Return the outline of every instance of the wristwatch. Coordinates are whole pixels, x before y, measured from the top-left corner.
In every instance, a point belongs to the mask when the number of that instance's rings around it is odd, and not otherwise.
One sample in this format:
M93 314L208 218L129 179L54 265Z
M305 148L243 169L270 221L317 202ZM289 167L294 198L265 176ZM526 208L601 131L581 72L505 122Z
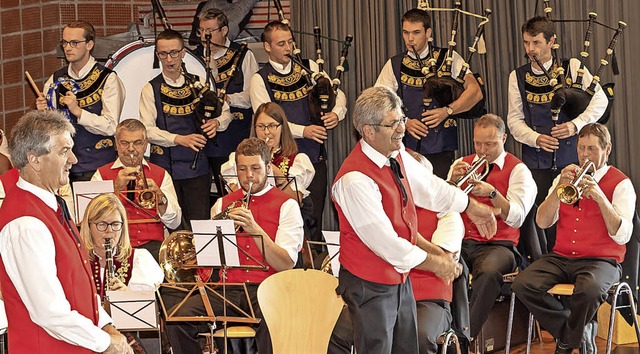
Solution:
M452 116L454 111L453 110L450 106L447 105L445 108L446 108L447 114L448 116Z
M497 193L497 189L495 187L494 189L488 196L489 199L492 199L496 197Z
M168 202L167 197L163 195L158 204L159 206L163 206L167 204Z

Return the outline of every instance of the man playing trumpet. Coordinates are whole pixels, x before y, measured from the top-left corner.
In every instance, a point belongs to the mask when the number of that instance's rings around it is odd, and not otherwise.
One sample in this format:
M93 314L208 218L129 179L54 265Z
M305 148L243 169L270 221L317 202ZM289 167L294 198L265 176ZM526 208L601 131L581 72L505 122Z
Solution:
M95 181L112 180L114 185L114 191L118 194L126 210L129 223L129 232L131 245L136 248L141 247L147 249L157 261L161 243L164 239L164 226L170 229L176 229L180 225L182 213L179 205L171 176L161 167L145 160L143 155L148 144L145 125L137 119L125 119L116 127L116 144L118 155L117 161L101 166L91 179ZM130 192L143 188L144 182L151 193L151 201L154 205L149 209L142 207L138 199L140 192ZM141 181L143 171L146 181ZM156 218L156 221L148 221Z
M585 125L578 135L577 153L580 164L584 165L587 160L593 162L595 169L593 176L587 174L579 181L573 181L580 167L574 164L567 165L555 179L547 197L537 210L536 221L540 227L547 228L557 223L556 242L552 253L534 262L517 277L512 288L515 294L536 318L557 340L556 353L570 353L584 342L584 353L594 353L595 345L596 323L592 321L609 288L621 278L621 263L625 257L626 245L632 234L632 220L635 207L636 195L630 179L617 169L607 164L612 145L610 134L604 125L595 123ZM570 283L575 285L568 310L547 291L558 283ZM561 203L557 193L559 184L572 183L581 191L582 198L572 205Z
M480 179L469 178L472 198L482 203L493 207L500 208L501 212L498 219L498 231L494 237L488 238L481 236L476 227L466 215L462 214L465 227L465 236L462 245L462 257L467 263L473 277L470 301L470 333L472 338L477 337L502 287L502 275L514 271L518 263L515 248L519 241L519 229L533 205L537 190L530 171L519 159L504 150L504 144L506 140L505 124L499 116L492 114L487 114L478 119L474 127L474 145L476 153L458 159L451 168L449 175L450 181L457 181L465 175L468 167L483 156L489 164L489 170L485 177Z

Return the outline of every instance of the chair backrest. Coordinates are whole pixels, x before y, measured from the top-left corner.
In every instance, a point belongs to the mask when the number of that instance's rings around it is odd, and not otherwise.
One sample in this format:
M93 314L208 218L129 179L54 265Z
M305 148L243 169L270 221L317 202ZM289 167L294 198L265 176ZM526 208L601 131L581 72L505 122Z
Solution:
M287 354L307 353L305 354L327 353L329 339L344 303L334 290L338 284L338 279L329 274L315 270L292 269L271 275L260 284L257 294L261 311L269 329L274 353Z
M640 274L640 219L636 210L633 219L633 231L632 236L626 246L625 260L621 263L622 269L622 275L621 280L627 283L632 290L633 295L635 299L638 299L638 286ZM621 314L630 325L632 322L632 315L630 309L620 309ZM626 302L626 298L622 297L623 302Z
M547 246L545 234L545 231L538 227L535 221L535 217L537 212L538 206L534 204L524 221L520 229L520 241L518 246L518 250L525 259L526 264L520 264L521 268L531 263L547 252Z

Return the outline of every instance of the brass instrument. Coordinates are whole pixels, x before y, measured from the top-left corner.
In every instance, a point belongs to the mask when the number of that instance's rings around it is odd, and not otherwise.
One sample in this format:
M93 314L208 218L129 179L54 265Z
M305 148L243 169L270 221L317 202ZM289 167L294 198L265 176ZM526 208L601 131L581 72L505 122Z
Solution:
M139 190L137 201L140 206L145 209L156 209L156 195L153 191L149 189L148 184L144 170L144 166L142 162L141 162L136 173L136 190ZM131 159L133 160L135 156L131 155Z
M446 181L450 184L458 188L462 188L465 182L467 182L471 179L480 180L484 178L488 175L489 171L489 163L485 156L482 156L471 165L467 167L467 172L460 178L456 181ZM474 186L473 184L469 184L462 190L466 194L470 193ZM481 171L482 166L485 168Z
M585 187L585 185L581 183L583 178L588 174L591 175L595 172L595 164L587 159L580 168L576 171L576 175L573 180L569 183L565 183L561 184L557 187L556 192L557 196L562 203L569 204L573 204L577 202L582 197L582 193Z
M162 242L159 253L159 262L162 269L168 282L174 284L184 282L194 282L196 278L197 268L183 269L183 265L196 265L196 250L193 238L193 233L186 230L179 230L172 233Z
M105 256L106 262L105 266L104 283L105 295L106 291L110 290L110 286L111 282L115 277L115 266L113 258L113 246L111 243L112 239L107 237L104 241Z
M230 219L229 214L232 210L239 207L243 207L248 208L250 202L251 194L251 190L254 183L250 182L248 190L244 197L239 199L235 200L227 205L222 211L211 218L213 220L223 220ZM238 231L239 227L236 227L236 231Z

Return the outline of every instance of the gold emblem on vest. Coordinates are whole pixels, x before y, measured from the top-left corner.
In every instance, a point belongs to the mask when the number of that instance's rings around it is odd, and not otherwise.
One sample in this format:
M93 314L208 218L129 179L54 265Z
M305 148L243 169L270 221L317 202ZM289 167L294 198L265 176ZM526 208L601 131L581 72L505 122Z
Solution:
M232 115L232 119L235 120L242 120L244 119L244 115L240 112L233 112Z
M98 150L102 149L109 148L113 147L114 145L113 141L110 139L102 139L95 144L94 148Z
M151 145L150 150L150 152L151 154L164 155L164 151L162 147L157 145Z
M192 96L192 92L189 87L177 88L173 88L163 83L160 88L161 94L172 99L183 100ZM194 103L190 100L191 102L187 104L181 105L173 105L162 101L162 109L165 114L170 114L175 116L190 115L194 110Z

